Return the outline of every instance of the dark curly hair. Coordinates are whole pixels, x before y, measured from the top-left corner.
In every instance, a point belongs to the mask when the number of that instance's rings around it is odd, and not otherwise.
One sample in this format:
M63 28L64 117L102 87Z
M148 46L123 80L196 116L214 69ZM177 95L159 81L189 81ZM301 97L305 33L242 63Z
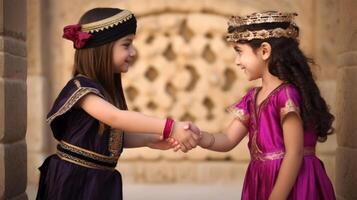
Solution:
M268 67L270 73L285 82L292 84L297 87L302 99L301 111L304 128L308 127L315 129L320 142L324 142L327 138L327 136L333 133L334 129L332 126L334 120L334 116L330 112L328 105L321 95L318 87L314 80L313 75L310 68L310 64L314 64L312 59L307 58L301 50L300 50L298 41L291 38L280 37L282 38L254 39L249 41L245 40L238 41L238 43L247 44L255 50L260 47L263 42L271 44L272 52ZM285 28L289 27L291 23L262 23L264 24L259 24L236 27L228 26L228 32L231 33L237 31L239 32L249 30L251 31L264 29ZM299 27L293 26L298 30Z

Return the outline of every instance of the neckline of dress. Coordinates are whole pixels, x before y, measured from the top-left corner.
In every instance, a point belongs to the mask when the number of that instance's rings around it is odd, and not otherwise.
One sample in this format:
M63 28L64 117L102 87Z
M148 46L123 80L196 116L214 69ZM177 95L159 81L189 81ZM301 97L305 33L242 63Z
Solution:
M254 98L254 107L256 111L260 111L260 107L275 93L283 86L289 83L284 82L282 83L271 91L263 101L262 100L258 106L257 101L257 97L259 93L262 88L263 87L257 87L255 91Z

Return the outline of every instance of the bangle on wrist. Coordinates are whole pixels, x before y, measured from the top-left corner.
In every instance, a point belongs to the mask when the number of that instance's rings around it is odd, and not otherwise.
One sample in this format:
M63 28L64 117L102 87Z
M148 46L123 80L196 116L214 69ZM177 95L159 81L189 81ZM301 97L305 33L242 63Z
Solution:
M163 140L164 140L168 139L171 135L173 130L174 124L175 123L174 120L168 117L166 120L165 126L163 132Z

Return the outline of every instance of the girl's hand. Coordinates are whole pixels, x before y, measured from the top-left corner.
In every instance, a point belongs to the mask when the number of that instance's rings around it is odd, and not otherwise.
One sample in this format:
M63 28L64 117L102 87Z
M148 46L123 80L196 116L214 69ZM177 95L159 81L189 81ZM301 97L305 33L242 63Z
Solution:
M184 127L185 130L189 130L196 134L197 135L199 140L202 138L202 134L200 129L194 124L191 122L185 122L186 125Z
M186 153L187 152L192 149L196 147L198 142L200 138L200 135L197 134L191 130L186 130L185 127L187 127L185 123L183 122L176 122L173 130L172 137L180 142L180 147L181 151Z
M162 140L162 136L154 136L154 137L150 139L151 140L147 143L147 147L154 149L162 150L166 150L171 149L178 145L179 143L175 139L171 138L170 138L166 140Z
M193 132L196 136L195 137L197 141L197 143L200 142L200 141L202 137L201 131L196 125L191 122L185 122L184 129L187 131ZM176 152L181 149L182 151L182 145L180 143L176 142L176 143L172 145L175 145L174 150ZM188 151L184 151L182 152L186 152Z

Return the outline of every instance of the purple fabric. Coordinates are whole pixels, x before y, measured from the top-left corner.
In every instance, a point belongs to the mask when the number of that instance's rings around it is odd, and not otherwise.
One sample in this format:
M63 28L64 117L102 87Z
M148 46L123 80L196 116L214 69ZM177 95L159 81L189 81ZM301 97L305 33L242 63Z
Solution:
M299 93L296 87L290 84L283 84L277 88L258 106L256 106L256 95L261 88L253 88L243 97L241 101L233 106L235 113L239 113L236 118L243 122L249 130L249 138L248 147L250 151L252 159L247 170L244 182L242 194L242 199L247 200L263 200L268 199L277 178L283 157L267 160L253 159L268 154L272 154L285 151L282 126L281 122L287 113L294 112L299 115L301 100ZM327 175L323 164L315 155L310 153L309 155L305 155L303 161L297 180L290 193L288 200L309 199L335 199L333 187ZM313 130L304 130L304 145L306 149L316 148L317 136Z

